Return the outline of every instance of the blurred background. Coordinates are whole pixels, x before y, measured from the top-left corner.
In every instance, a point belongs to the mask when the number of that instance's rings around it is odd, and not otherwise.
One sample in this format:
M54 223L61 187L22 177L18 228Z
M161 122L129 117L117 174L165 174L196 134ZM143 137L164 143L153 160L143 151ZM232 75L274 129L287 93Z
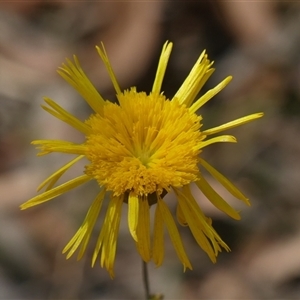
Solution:
M179 228L194 269L185 274L167 237L165 262L158 270L150 263L150 284L152 293L163 293L166 299L300 299L300 201L299 196L300 124L300 7L298 2L277 1L259 2L238 1L139 1L0 1L0 236L0 299L94 299L142 299L144 293L141 276L141 262L127 228L126 217L122 219L115 269L116 278L112 281L106 271L98 266L90 267L93 242L84 258L77 263L75 255L67 261L61 250L77 230L97 192L97 184L90 183L43 205L21 212L18 206L35 195L38 184L68 160L64 155L51 155L36 159L36 150L30 144L31 140L52 138L82 141L83 137L76 131L49 115L40 108L43 96L48 96L82 120L90 114L89 107L55 71L67 57L78 56L83 68L103 96L108 99L115 99L114 91L95 48L96 43L104 42L122 89L137 85L138 90L150 91L162 46L166 39L175 43L163 86L164 94L171 98L189 72L202 50L206 49L210 58L215 61L216 70L202 92L214 86L229 74L234 77L230 85L201 110L206 128L252 113L264 111L264 118L228 132L238 138L239 144L218 144L210 147L202 154L206 159L235 183L251 199L252 207L247 207L229 196L211 179L211 185L241 212L242 220L238 222L215 210L201 194L197 195L200 205L212 219L215 227L233 251L229 253L222 253L214 266L195 242L187 228ZM80 173L83 167L78 165L66 174L64 181ZM166 201L174 212L175 201L171 197ZM98 230L94 230L93 240L97 238Z

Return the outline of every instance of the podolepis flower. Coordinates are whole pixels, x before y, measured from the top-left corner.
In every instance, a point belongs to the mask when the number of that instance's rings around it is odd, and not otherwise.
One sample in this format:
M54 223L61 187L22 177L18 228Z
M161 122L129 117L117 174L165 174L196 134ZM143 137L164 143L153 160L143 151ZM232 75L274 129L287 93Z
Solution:
M135 87L122 91L114 73L103 44L97 50L107 70L115 90L118 104L103 99L83 71L76 56L73 62L69 60L57 72L77 90L94 111L87 120L81 121L49 98L44 99L47 105L41 106L49 113L80 131L86 138L82 144L59 140L37 140L32 142L40 151L39 156L55 152L77 155L44 181L37 189L47 188L44 192L32 198L20 207L24 209L43 203L69 191L91 180L97 180L100 190L90 207L82 225L63 250L68 259L79 248L79 259L83 256L91 237L93 228L98 218L104 199L109 195L109 202L103 223L97 240L92 259L92 266L100 255L100 265L106 268L112 277L122 208L124 203L128 204L128 227L140 255L145 262L152 260L158 266L162 265L164 254L164 227L166 227L177 254L185 269L192 267L184 248L176 223L166 203L163 199L166 194L172 192L176 195L177 201L176 217L180 225L189 227L196 241L214 263L222 247L228 251L228 247L213 228L211 219L205 216L191 192L191 184L195 184L213 205L234 219L240 219L239 213L226 202L210 185L201 173L202 166L235 197L249 205L248 199L225 177L201 157L202 149L214 143L221 142L235 143L236 139L230 135L211 136L261 117L262 113L252 114L213 128L202 131L202 117L196 113L202 106L225 87L231 80L230 76L226 78L218 85L197 99L199 91L214 71L205 51L201 55L180 88L172 98L167 98L161 90L163 80L173 43L166 42L163 47L151 93L139 92ZM59 178L82 158L88 159L83 174L58 186L54 187ZM150 208L155 205L154 225L152 231L150 224Z

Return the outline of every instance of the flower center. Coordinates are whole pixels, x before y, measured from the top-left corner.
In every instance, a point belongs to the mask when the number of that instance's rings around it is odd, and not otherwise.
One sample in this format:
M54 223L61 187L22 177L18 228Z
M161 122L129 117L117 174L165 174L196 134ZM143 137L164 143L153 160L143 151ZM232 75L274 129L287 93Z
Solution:
M198 179L199 170L197 166L200 142L204 137L200 133L201 117L191 112L184 106L180 105L176 99L171 101L167 99L163 95L153 94L148 95L143 92L137 92L133 87L130 91L126 91L118 97L120 105L107 101L103 109L103 113L92 115L85 123L91 127L91 132L86 141L86 156L90 162L86 167L86 173L97 180L100 186L104 186L115 195L133 192L142 197L156 192L161 195L164 190L169 191L171 186L180 187Z

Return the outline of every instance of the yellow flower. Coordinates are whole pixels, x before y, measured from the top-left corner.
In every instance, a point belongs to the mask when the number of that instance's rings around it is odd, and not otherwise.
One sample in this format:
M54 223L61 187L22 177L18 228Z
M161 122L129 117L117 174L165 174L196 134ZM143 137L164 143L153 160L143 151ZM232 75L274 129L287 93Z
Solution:
M262 113L252 114L213 128L201 131L202 117L196 114L199 109L230 82L230 76L198 99L195 98L214 70L204 51L175 95L170 100L160 91L172 47L172 43L166 42L162 50L151 94L137 91L135 87L122 91L115 76L103 45L97 50L106 67L116 93L118 103L113 103L102 98L81 68L78 60L74 55L74 62L68 60L57 72L76 89L94 111L86 122L81 121L48 98L44 99L47 105L41 106L49 113L80 131L85 137L85 141L81 144L58 140L37 140L32 142L42 151L37 155L43 155L55 152L75 154L76 158L67 163L43 182L38 189L47 188L44 192L27 201L20 207L24 209L43 203L91 180L96 180L101 190L91 205L83 223L63 251L69 258L79 248L78 258L82 257L86 249L106 195L109 195L109 203L92 258L92 266L100 255L100 265L106 268L112 277L122 208L123 203L128 203L128 223L129 231L136 244L137 250L145 263L152 259L157 266L162 265L164 254L164 227L166 227L177 254L185 269L192 269L175 222L171 213L163 198L167 193L174 192L177 199L177 220L180 225L189 227L196 241L214 263L221 248L229 250L212 226L212 220L205 216L191 193L191 184L195 183L212 204L234 219L240 219L239 213L230 206L213 189L201 174L200 167L204 168L234 196L249 205L248 199L225 177L200 157L202 149L216 142L236 142L235 137L228 135L210 136L262 117ZM83 174L61 185L54 187L58 179L77 162L85 157L88 161ZM155 205L154 227L151 234L150 223L150 206Z

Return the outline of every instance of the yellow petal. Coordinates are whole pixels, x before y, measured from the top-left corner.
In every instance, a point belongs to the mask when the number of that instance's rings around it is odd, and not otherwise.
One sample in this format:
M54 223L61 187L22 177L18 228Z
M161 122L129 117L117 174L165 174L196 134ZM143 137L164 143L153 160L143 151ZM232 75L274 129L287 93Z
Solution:
M42 203L50 200L56 197L69 191L70 190L75 188L85 183L92 179L88 176L86 175L82 175L80 176L75 178L52 189L34 197L27 201L20 206L21 210L27 209L28 208Z
M54 173L41 183L37 189L37 191L40 191L44 186L48 184L46 191L51 189L61 176L72 166L77 162L84 157L84 155L80 155L66 164Z
M58 152L72 154L84 155L86 151L86 147L82 144L78 144L62 140L36 140L31 142L31 144L38 145L36 148L41 150L41 152L37 154L40 156L45 155L54 152Z
M192 201L195 201L193 197L189 197L185 194L181 193L178 189L174 189L177 196L178 201L189 227L195 239L198 244L208 255L212 261L212 262L216 262L216 256L211 244L210 243L204 233L208 233L210 241L214 239L214 238L210 231L204 227L208 227L204 225L206 222L205 217L203 213L196 212L187 204Z
M63 253L68 252L67 259L71 257L80 245L81 243L81 248L77 259L81 259L85 251L87 246L90 239L91 234L100 212L105 194L105 189L102 189L101 191L95 199L90 207L86 216L81 226L73 237L65 247L64 246Z
M254 120L260 118L265 114L261 113L255 113L232 121L221 125L204 131L202 133L205 135L209 135L218 133L225 130L231 129L238 126L245 124Z
M74 54L74 63L67 58L67 64L63 64L58 70L57 72L80 94L95 112L101 113L105 102L102 97L95 88L82 69L79 62L78 58Z
M115 204L112 200L111 198L108 205L107 211L105 215L104 221L101 228L94 251L92 259L92 265L93 267L100 251L100 263L101 267L104 267L105 262L107 258L105 254L108 251L104 251L103 247L104 248L108 246L106 245L105 244L105 239L110 233L112 218L112 212L114 208Z
M90 128L83 122L78 119L70 113L65 110L55 102L49 98L45 97L44 96L44 101L52 108L42 105L42 108L57 118L68 124L79 131L85 134L85 135L89 133L90 133Z
M153 245L152 254L153 260L157 267L161 265L163 261L164 255L164 229L163 218L160 210L158 206L157 205L155 212L154 226L153 237Z
M82 241L87 230L87 224L82 224L82 226L80 227L72 238L64 248L62 252L63 254L69 251L66 257L66 259L68 259L72 256L79 246Z
M138 240L136 232L137 227L138 223L139 209L139 203L140 201L138 197L132 193L130 193L128 199L128 222L129 230L134 240L137 242Z
M160 211L169 233L172 242L178 256L184 267L184 272L187 268L192 269L192 267L184 249L181 238L175 223L171 214L167 206L162 199L158 199L158 208Z
M188 226L187 222L183 213L180 205L177 205L176 212L177 219L180 225L183 226Z
M205 147L214 143L221 142L227 142L236 143L237 141L235 137L230 135L224 135L216 137L215 137L201 142L199 145L199 149L201 149Z
M110 232L105 238L104 245L109 245L106 249L105 255L107 258L105 265L107 270L108 270L112 279L114 278L114 269L113 271L115 260L117 244L117 240L119 232L120 223L121 217L121 213L123 201L123 196L113 197L111 201L115 201L115 208L113 212L111 225Z
M116 197L112 197L109 202L109 203L105 217L96 245L93 255L92 260L92 266L94 266L96 259L100 251L100 263L101 267L105 267L113 279L114 275L113 269L115 260L117 241L121 216L121 212L123 200L123 195Z
M111 80L115 89L117 94L121 94L122 92L120 88L113 70L107 54L104 46L102 42L101 41L102 50L100 47L96 46L97 51L105 65L106 68L109 74Z
M187 77L173 98L177 98L181 104L185 104L189 108L195 98L206 81L214 70L210 68L212 64L208 59L204 51L203 51L195 64Z
M204 178L205 177L201 177L196 183L198 187L206 197L214 206L228 215L234 219L239 220L240 220L240 216L238 212L231 207L219 194L215 192L215 191Z
M165 73L168 62L172 49L173 44L167 41L164 45L162 51L159 61L157 70L155 78L152 89L152 93L156 93L159 94L161 90L161 88Z
M200 158L200 164L217 180L234 196L238 199L243 201L244 202L248 205L250 205L249 199L244 195L242 193L238 188L234 186L234 184L230 182L227 178L218 171L203 159Z
M81 259L86 249L92 233L92 231L98 218L103 202L106 192L107 191L103 188L96 198L90 208L86 217L85 222L88 224L86 233L82 241L81 247L80 250L78 254L78 259Z
M139 209L138 224L136 232L137 234L137 240L136 244L138 251L142 258L145 262L149 262L151 258L150 249L150 214L148 200L143 198L140 202Z
M229 76L226 78L214 88L208 91L200 98L194 102L191 106L189 110L193 113L194 113L212 98L228 85L228 83L232 80L232 76Z
M203 248L207 253L213 262L215 262L217 254L221 251L220 245L227 251L229 250L228 246L226 245L211 225L211 221L205 216L191 193L189 185L183 187L183 192L178 189L174 189L177 196L183 212L190 228L199 246ZM206 237L207 237L210 241L209 243Z
M193 199L193 201L189 201L188 204L189 206L195 214L196 215L202 215L201 222L204 221L202 224L204 229L205 229L205 235L209 237L209 238L213 238L211 240L216 253L216 250L221 251L220 247L218 246L221 245L226 251L230 250L228 246L223 241L216 231L214 229L212 226L212 220L204 215L201 209L196 201L193 197L190 190L190 186L188 185L183 187L184 195L188 195L188 198Z

